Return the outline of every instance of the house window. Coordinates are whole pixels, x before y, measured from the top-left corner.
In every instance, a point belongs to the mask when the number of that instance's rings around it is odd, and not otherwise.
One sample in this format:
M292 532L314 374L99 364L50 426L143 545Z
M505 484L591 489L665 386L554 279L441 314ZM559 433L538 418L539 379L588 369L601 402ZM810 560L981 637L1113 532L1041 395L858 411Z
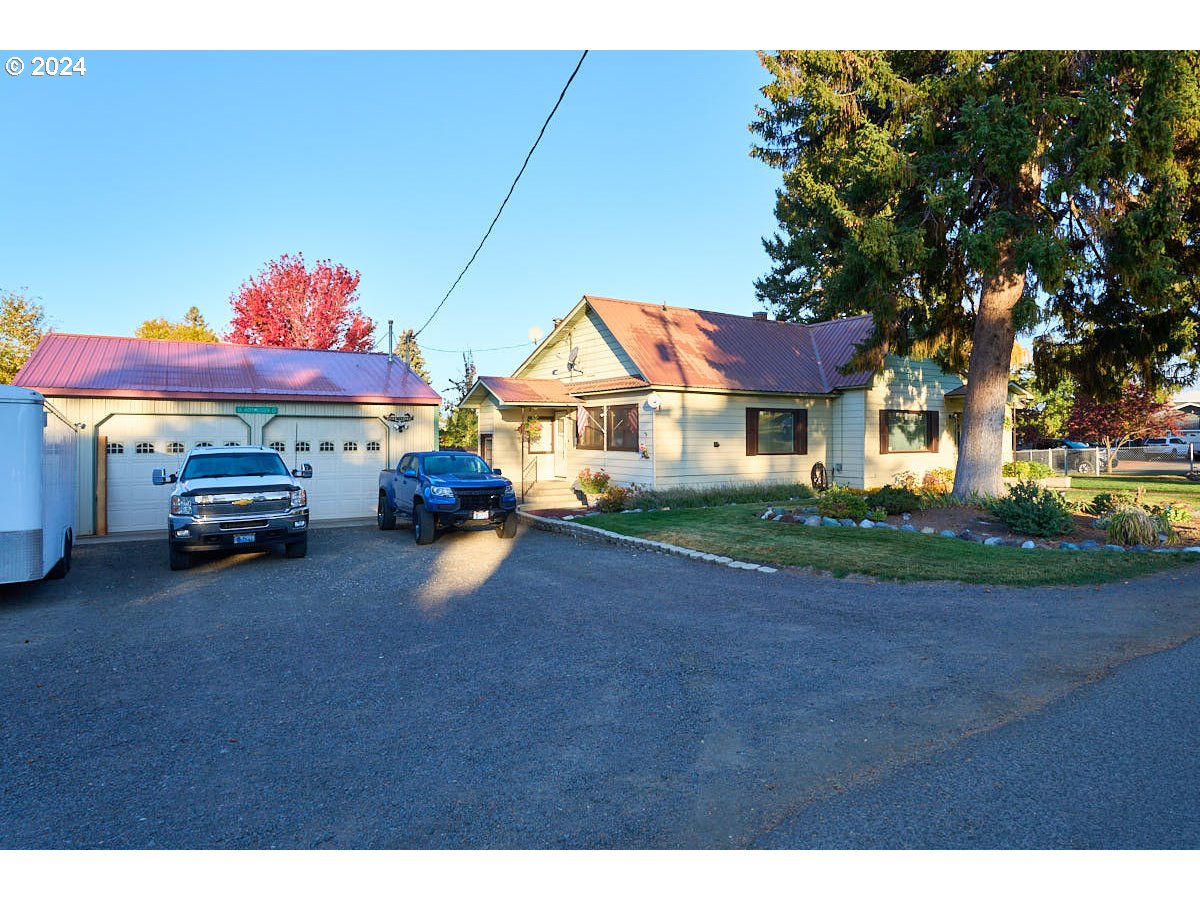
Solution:
M306 441L297 441L295 445L295 452L300 453L306 453L311 452L310 447L310 443Z
M335 452L335 446L334 442L326 440L319 443L319 452Z
M879 423L880 437L880 453L889 453L938 452L938 442L940 431L939 412L933 411L881 410Z
M369 452L378 452L381 450L381 446L380 442L376 441L368 441L366 445L366 450Z
M153 454L155 451L154 444L149 442L140 442L136 444L135 453L138 454Z
M185 446L179 442L170 442L167 446L166 452L169 454L181 454L185 452Z
M286 452L286 444L281 441L274 441L269 443L269 448L280 453Z
M123 444L119 443L108 443L106 453L112 455L124 454L125 450Z
M610 451L622 451L637 452L639 448L639 431L638 408L636 404L607 407L606 416L607 433L608 437L606 449Z
M589 450L604 450L604 411L602 407L587 407L578 414L582 416L582 422L577 424L577 448Z
M760 455L807 455L807 410L792 409L746 408L746 452L747 456Z
M358 445L356 441L345 441L343 447L343 452L357 452L358 448Z

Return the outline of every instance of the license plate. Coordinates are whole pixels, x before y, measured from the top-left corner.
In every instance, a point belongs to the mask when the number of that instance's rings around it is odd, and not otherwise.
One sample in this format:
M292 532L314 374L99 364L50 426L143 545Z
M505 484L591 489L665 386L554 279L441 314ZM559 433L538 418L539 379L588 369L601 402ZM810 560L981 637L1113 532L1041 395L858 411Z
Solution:
M472 520L487 520L489 517L489 512L486 510L477 510L472 512Z
M242 535L234 535L234 544L251 543L255 542L256 536L257 535L251 534L246 534Z

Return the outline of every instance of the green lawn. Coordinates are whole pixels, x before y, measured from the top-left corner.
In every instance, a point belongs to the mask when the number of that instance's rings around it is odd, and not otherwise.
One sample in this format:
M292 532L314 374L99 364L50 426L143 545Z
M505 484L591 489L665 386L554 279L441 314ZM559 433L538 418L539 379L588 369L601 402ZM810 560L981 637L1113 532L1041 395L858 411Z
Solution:
M809 566L841 576L856 573L897 581L946 580L985 584L1034 585L1094 584L1125 579L1194 563L1195 555L1037 550L986 546L966 541L902 532L824 527L819 528L760 520L765 504L589 516L585 523L610 531L773 566Z
M1180 475L1143 476L1139 475L1102 475L1089 477L1071 476L1072 487L1066 492L1069 500L1087 503L1097 493L1122 490L1134 493L1140 486L1145 492L1142 502L1152 505L1164 505L1168 502L1174 501L1186 504L1194 510L1200 509L1200 482L1193 482Z

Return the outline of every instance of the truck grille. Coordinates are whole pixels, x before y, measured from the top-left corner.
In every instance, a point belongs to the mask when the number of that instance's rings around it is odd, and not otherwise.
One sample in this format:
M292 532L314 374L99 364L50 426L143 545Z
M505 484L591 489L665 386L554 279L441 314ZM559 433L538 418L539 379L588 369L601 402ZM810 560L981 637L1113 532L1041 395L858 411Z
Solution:
M196 516L206 518L247 517L286 512L291 506L291 493L284 491L267 491L267 492L202 495L196 497Z
M483 488L468 488L466 489L455 489L455 495L459 502L460 510L487 510L499 506L501 493L493 489Z

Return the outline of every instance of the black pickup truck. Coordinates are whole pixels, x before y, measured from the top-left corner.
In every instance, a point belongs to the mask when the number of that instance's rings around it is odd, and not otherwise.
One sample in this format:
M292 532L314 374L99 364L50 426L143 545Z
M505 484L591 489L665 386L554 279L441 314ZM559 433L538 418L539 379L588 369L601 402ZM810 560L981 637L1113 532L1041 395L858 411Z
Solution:
M493 469L477 454L459 451L433 451L405 454L394 469L385 469L380 473L377 519L380 530L395 529L397 516L412 519L414 538L419 545L432 543L438 528L476 526L493 527L500 538L512 538L517 531L516 496L511 482Z

